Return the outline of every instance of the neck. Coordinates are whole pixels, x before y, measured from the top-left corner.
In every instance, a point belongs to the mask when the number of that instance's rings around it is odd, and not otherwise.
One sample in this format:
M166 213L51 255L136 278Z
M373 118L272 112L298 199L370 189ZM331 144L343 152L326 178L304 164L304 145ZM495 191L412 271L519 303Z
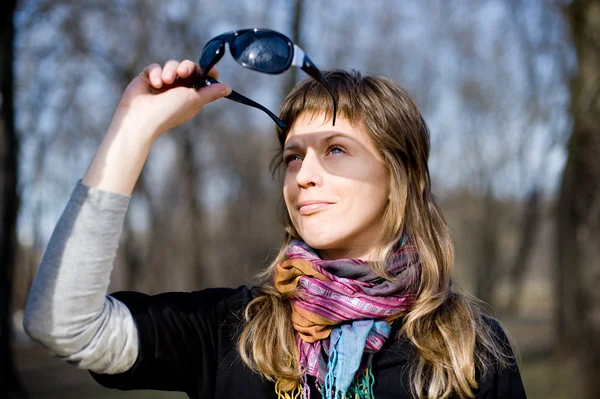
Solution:
M319 254L321 259L325 260L348 259L357 259L367 261L372 261L376 260L372 250L372 248L353 248L351 249L323 249L319 250Z

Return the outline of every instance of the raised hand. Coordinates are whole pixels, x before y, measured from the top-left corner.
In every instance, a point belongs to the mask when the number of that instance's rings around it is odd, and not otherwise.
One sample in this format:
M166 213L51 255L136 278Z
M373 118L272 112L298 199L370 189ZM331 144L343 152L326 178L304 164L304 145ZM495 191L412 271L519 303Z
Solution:
M146 67L128 86L123 95L116 112L115 118L125 118L130 121L135 121L141 129L156 138L166 131L190 120L199 112L204 105L230 94L231 89L223 84L216 84L204 87L198 90L193 88L194 78L200 74L200 67L195 63L189 60L182 61L170 60L162 67L158 64L152 64ZM218 70L214 67L207 74L217 80Z

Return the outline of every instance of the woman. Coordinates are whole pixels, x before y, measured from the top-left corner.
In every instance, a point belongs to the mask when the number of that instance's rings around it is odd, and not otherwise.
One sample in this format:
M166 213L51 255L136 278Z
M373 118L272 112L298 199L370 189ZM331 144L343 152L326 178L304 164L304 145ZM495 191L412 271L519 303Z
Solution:
M278 133L281 150L277 166L285 169L283 192L286 208L286 235L279 254L262 275L261 287L209 289L190 293L167 293L151 296L135 292L122 292L106 295L123 220L136 182L152 145L162 133L192 118L204 105L230 93L229 87L218 83L198 90L177 86L176 78L185 79L200 71L192 61L169 61L163 68L153 63L127 87L105 138L59 220L29 295L24 322L28 335L68 362L89 370L103 386L121 389L154 389L186 392L189 397L318 398L447 398L451 397L520 398L526 397L508 337L496 320L483 314L475 298L454 290L452 279L453 247L448 229L432 197L428 170L429 132L415 104L403 90L389 80L338 71L325 74L338 99L338 118L334 127L331 122L331 95L318 83L308 80L297 85L283 103L279 116L289 129Z

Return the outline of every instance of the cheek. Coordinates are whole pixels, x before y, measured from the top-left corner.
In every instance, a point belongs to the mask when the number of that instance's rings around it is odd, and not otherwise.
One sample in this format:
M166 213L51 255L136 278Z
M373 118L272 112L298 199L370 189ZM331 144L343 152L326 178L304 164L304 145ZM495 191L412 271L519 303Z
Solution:
M380 181L376 183L374 181L373 183L363 187L359 194L360 201L359 204L355 204L358 212L363 214L363 216L368 218L373 217L381 217L388 204L389 198L389 183L386 181Z
M286 206L289 210L292 202L297 196L298 189L295 183L295 179L290 175L286 174L284 179L283 190L283 195Z
M354 197L354 199L350 205L348 216L352 215L359 219L369 219L381 216L387 204L388 197L387 192L380 187L373 185L368 185L360 188Z
M388 200L390 189L390 175L387 168L380 164L372 164L370 165L366 165L358 171L356 175L361 184L356 187L357 194L365 199L368 203L375 204Z

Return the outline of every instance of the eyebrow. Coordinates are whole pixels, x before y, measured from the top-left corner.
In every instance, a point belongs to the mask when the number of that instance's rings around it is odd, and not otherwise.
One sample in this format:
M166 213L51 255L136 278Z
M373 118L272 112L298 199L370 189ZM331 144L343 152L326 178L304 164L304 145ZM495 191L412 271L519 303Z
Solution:
M343 138L348 139L358 144L358 140L351 136L343 133L338 132L334 132L326 136L318 139L320 143L328 142L336 138ZM302 148L297 141L292 141L292 143L288 145L288 144L285 145L283 151L284 152L292 150L298 150Z

